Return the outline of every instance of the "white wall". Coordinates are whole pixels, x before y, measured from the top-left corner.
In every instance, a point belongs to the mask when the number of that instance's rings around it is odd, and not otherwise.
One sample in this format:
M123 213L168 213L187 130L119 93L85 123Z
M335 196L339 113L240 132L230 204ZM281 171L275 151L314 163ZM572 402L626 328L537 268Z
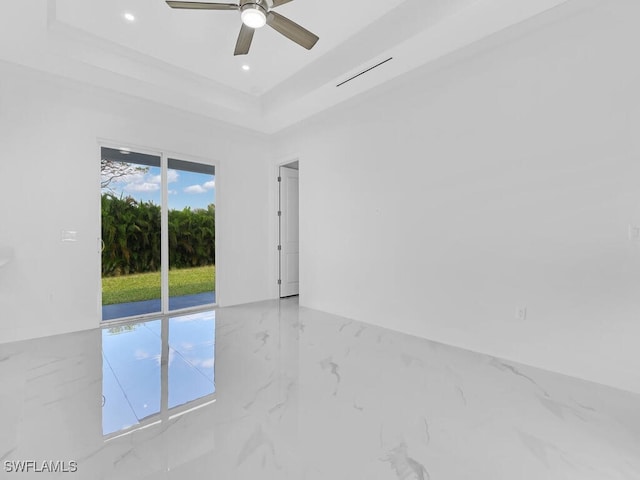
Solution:
M97 239L100 235L99 172L99 138L207 159L217 164L217 268L219 302L225 305L261 300L269 297L268 246L265 239L268 231L268 213L264 199L268 198L266 148L265 137L134 99L78 85L7 64L0 64L0 246L14 246L16 259L0 270L0 343L9 341L91 328L99 325L100 260L97 250ZM62 229L78 231L78 243L62 243L60 237Z
M640 63L636 62L640 40L638 1L587 2L598 7L567 17L549 15L535 20L541 27L520 36L517 29L504 34L505 42L492 40L439 65L411 73L387 86L276 136L274 160L300 157L301 269L302 305L640 393L640 243L628 239L628 224L640 225ZM518 306L526 306L528 314L525 321L515 319Z

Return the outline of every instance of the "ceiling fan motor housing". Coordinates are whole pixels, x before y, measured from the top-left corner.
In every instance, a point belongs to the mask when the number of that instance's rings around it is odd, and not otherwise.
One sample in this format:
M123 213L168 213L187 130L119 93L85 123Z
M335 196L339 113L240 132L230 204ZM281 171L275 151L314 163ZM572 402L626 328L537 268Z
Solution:
M263 11L267 12L273 5L273 0L240 0L239 5L241 10L246 6L256 6L260 7Z

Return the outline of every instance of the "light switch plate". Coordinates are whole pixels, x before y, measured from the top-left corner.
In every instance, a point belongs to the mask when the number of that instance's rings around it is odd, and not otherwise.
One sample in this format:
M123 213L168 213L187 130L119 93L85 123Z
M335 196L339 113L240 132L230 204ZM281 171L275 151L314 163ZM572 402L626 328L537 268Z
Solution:
M61 241L64 242L77 242L77 231L71 230L62 230L61 233Z

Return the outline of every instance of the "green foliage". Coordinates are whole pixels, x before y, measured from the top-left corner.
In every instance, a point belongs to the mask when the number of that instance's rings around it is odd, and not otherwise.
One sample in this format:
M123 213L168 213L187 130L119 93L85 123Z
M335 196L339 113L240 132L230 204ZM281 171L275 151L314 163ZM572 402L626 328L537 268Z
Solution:
M102 255L102 276L114 276L157 271L160 269L161 217L161 207L151 202L138 201L130 197L118 197L105 192L102 196L102 238L104 242L104 249ZM170 268L179 268L215 265L215 208L213 204L206 209L194 209L172 210L168 211L169 235L169 252Z
M168 216L169 248L170 253L169 258L170 268L195 267L215 264L215 208L212 203L207 209L197 209L193 211L188 208L181 210L170 210Z

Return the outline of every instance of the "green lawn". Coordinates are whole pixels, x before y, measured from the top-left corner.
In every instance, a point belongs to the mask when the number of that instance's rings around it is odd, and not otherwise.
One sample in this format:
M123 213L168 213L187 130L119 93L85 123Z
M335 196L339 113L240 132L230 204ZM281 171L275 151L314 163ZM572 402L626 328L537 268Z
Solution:
M103 305L115 304L155 299L160 298L160 272L153 272L141 274L127 275L115 277L103 277L102 282L102 291ZM201 293L215 290L215 266L200 267L169 270L170 296L177 296Z

